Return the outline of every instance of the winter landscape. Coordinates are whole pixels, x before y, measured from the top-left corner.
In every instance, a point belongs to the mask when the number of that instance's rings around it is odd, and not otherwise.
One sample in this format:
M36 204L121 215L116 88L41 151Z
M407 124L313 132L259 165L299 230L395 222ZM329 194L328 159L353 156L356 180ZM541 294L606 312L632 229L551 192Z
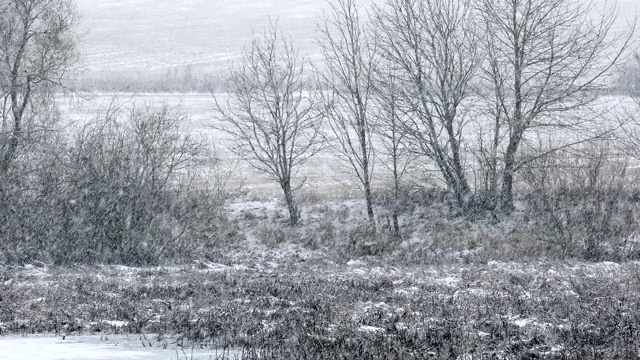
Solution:
M0 359L136 359L640 359L640 52L637 0L154 0L0 0Z

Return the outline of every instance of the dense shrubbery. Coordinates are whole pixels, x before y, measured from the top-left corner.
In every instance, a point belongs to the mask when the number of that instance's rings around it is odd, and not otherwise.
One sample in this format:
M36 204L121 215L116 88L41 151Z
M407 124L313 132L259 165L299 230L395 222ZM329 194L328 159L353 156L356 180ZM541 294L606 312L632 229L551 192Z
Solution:
M637 197L638 191L636 183L637 174L628 165L629 160L621 157L611 150L605 141L587 147L579 152L561 152L541 159L528 167L524 173L523 177L530 191L524 198L525 210L525 221L538 223L540 230L535 234L559 249L564 255L582 257L592 260L608 259L623 260L631 256L636 257L638 249L635 239L639 229L637 220L640 215L640 204Z
M208 167L217 166L210 147L179 129L186 116L177 108L135 104L128 108L110 108L74 130L66 130L68 136L58 136L31 147L1 182L0 236L6 240L1 244L7 261L38 261L60 263L81 263L112 262L134 264L156 263L165 259L177 259L201 248L211 239L222 235L225 219L221 209L224 198L219 189L209 189L203 186Z

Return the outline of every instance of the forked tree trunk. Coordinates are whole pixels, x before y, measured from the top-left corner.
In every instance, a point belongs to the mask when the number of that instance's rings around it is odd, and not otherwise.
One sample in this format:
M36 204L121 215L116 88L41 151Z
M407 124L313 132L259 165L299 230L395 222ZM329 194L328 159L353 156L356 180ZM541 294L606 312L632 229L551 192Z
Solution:
M511 213L514 209L513 194L513 185L516 162L515 158L522 136L520 132L513 135L508 145L505 153L503 174L502 175L501 193L500 200L500 210L507 214Z

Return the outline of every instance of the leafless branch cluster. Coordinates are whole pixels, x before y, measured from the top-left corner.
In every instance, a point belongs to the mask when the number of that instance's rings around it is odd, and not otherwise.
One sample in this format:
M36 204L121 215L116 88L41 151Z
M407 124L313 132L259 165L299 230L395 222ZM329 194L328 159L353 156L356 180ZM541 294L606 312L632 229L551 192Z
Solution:
M372 111L373 106L375 70L380 62L380 55L360 16L360 11L355 0L338 0L332 7L331 16L324 19L319 28L322 38L320 42L324 59L324 72L320 72L320 78L326 89L323 99L328 109L327 118L333 140L332 147L339 156L346 159L364 191L369 221L375 226L371 186L374 172L373 118Z
M482 45L487 49L481 78L489 90L482 93L482 98L488 105L495 129L493 143L496 148L503 141L506 145L500 155L501 175L495 174L496 168L492 167L490 178L501 177L500 196L501 207L506 210L513 206L513 182L516 171L528 160L517 156L529 132L536 128L576 129L590 116L581 113L597 100L605 91L610 70L626 53L634 39L635 23L628 32L616 33L614 27L616 16L615 7L599 9L594 1L526 0L522 1L495 2L486 0L479 3L477 7L483 23L483 30L487 35ZM611 130L603 125L603 134Z
M525 167L562 150L573 149L617 134L622 126L600 102L609 90L610 77L615 66L627 57L635 39L635 22L621 31L616 25L616 7L591 0L387 0L376 3L368 10L355 0L338 0L330 3L331 11L318 23L322 60L314 66L316 76L304 76L300 54L286 41L279 42L275 27L269 28L246 52L240 67L234 69L231 78L234 87L225 108L217 101L218 112L231 126L236 148L256 167L274 176L282 186L286 199L291 198L291 169L317 152L321 131L329 148L344 160L363 189L369 220L375 225L372 184L376 173L375 158L384 158L382 167L393 177L395 193L412 163L434 168L443 184L463 212L486 211L509 213L514 209L514 190L518 173ZM296 147L282 140L289 134L303 134L307 129L310 134ZM309 81L312 77L323 88L321 92ZM292 108L297 116L281 116ZM394 210L394 230L398 233L398 221Z
M66 77L77 62L76 37L73 31L78 19L74 2L70 0L2 0L0 6L0 174L6 174L17 153L21 141L30 134L36 118L52 115L48 110L45 114L39 113L38 108L50 104L54 91L65 86Z
M449 188L453 190L458 202L464 206L468 200L471 190L466 176L461 152L462 130L466 121L463 102L472 96L472 81L480 64L480 55L475 44L478 36L472 16L470 3L466 1L410 1L390 0L382 7L376 8L374 22L380 43L379 48L389 63L388 68L393 70L398 77L400 85L396 87L402 112L407 115L401 126L413 148L434 161ZM383 74L381 78L382 84L389 75Z
M232 150L248 161L252 166L274 178L283 190L288 207L291 224L296 224L299 218L299 213L293 193L305 181L296 178L298 167L319 151L324 144L320 133L323 111L319 98L319 91L307 85L306 71L309 65L307 60L277 28L276 24L272 24L269 28L252 42L245 51L239 66L232 68L230 78L231 91L227 99L215 98L216 108L219 117L227 124L219 128L231 135L235 140Z

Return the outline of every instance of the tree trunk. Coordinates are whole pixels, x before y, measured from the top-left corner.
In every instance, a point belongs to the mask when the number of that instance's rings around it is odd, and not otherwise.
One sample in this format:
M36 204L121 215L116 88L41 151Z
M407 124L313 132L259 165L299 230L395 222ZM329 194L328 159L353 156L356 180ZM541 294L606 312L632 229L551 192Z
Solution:
M494 211L498 205L498 150L500 139L500 120L497 116L493 137L493 141L491 151L491 157L489 163L489 173L487 197L488 206L491 211Z
M505 164L505 168L503 173L502 186L500 200L501 203L500 208L503 212L507 214L511 213L514 209L512 187L513 189L513 168L512 163L508 166L506 165L510 162L506 161Z
M5 139L5 143L1 146L2 152L0 162L0 175L5 176L7 175L10 165L17 148L17 143L14 131L12 130Z
M11 163L15 157L19 142L19 138L21 135L21 131L18 129L13 131L6 147L5 146L5 151L1 160L0 165L0 174L4 176L8 173Z
M513 197L513 183L515 167L515 158L521 137L520 133L518 132L513 135L506 150L504 162L504 166L502 178L502 183L500 201L500 208L504 213L509 214L514 210Z
M501 209L504 213L509 214L514 210L513 197L513 182L515 167L515 159L518 148L523 135L527 127L524 123L523 114L522 79L522 49L520 45L519 33L514 33L513 45L514 47L514 113L512 121L510 125L511 129L509 143L507 147L505 155L501 195ZM516 9L514 8L513 18L516 19Z
M371 180L369 168L368 147L368 141L366 127L366 118L364 106L360 105L361 112L360 110L359 131L360 149L362 153L363 186L364 186L367 211L368 217L372 227L375 231L375 222L371 189ZM362 104L362 100L358 100L358 104Z
M462 164L460 153L460 149L453 127L454 118L448 115L446 118L447 124L447 131L451 148L453 173L455 185L454 189L456 198L463 209L467 208L468 197L470 190Z
M375 222L372 197L370 181L368 177L369 175L368 169L364 171L365 179L364 184L365 190L365 195L367 210L367 214L370 222L374 230L375 228Z
M290 219L290 223L293 227L298 223L300 214L293 195L291 188L290 183L285 181L282 185L282 189L283 189L288 210Z
M394 168L393 170L394 174L394 201L392 218L393 222L393 229L395 237L400 237L400 231L398 218L399 208L399 177L397 169L397 153L393 158Z

